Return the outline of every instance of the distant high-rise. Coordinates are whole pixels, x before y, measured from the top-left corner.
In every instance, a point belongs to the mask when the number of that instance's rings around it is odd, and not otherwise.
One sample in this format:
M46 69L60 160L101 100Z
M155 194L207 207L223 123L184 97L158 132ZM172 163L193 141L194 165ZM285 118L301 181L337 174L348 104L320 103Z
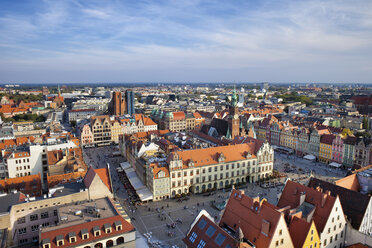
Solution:
M134 92L131 90L127 90L125 93L126 106L127 110L127 114L128 114L132 115L135 114L135 99Z
M112 99L110 103L110 113L113 115L122 115L126 113L127 112L125 99L123 99L122 94L121 92L113 92L112 97Z

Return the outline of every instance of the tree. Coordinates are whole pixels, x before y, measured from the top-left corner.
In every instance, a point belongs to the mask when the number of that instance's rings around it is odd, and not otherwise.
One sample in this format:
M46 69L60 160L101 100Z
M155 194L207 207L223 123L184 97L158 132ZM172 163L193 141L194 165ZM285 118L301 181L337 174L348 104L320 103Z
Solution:
M341 134L344 136L349 136L353 135L353 132L348 128L344 128Z
M363 130L364 128L367 132L369 129L369 121L366 115L365 117L364 115L363 120Z

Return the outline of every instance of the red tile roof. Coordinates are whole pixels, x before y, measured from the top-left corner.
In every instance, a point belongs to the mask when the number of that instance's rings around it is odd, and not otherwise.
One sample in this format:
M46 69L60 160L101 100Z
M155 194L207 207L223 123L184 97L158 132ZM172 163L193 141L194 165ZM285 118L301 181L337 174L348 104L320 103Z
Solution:
M50 238L49 239L51 243L51 248L59 247L60 248L75 246L79 246L85 244L91 243L106 238L134 231L134 227L120 216L121 215L116 215L111 217L99 219L99 220L89 222L85 222L81 224L74 225L62 228L56 229L52 231L41 232L40 241ZM70 245L68 233L75 232L76 236L76 242ZM57 246L56 239L57 235L62 235L64 240L64 246ZM95 237L93 231L93 227L99 226L101 230L101 235ZM82 239L81 230L87 229L89 234L89 238L85 240ZM111 233L105 233L103 226L108 222L111 226ZM122 230L116 231L114 223L119 220L122 224Z
M292 209L298 208L300 203L300 198L302 194L306 194L305 198L305 202L309 203L315 206L315 211L313 215L313 219L317 228L318 232L323 232L324 227L326 223L336 200L336 197L332 196L329 194L318 191L314 189L292 181L288 180L283 190L280 198L277 205L280 209L288 206Z
M95 169L95 171L101 179L103 183L104 183L111 192L113 192L112 187L111 189L111 185L109 173L107 168L98 168L100 169Z
M278 211L276 207L270 204L264 199L259 202L259 198L252 198L241 193L240 191L233 189L222 216L219 225L222 226L225 224L233 230L236 230L240 227L243 233L244 237L256 245L256 247L269 247L272 238L277 225L282 215L282 213ZM267 233L263 235L262 230L263 222L268 223L269 227Z
M336 136L332 134L323 134L320 139L320 143L326 144L328 145L332 145L333 141L334 140Z
M352 175L342 178L336 181L335 184L339 186L343 187L347 189L359 192L360 190L360 185L357 176L357 174L352 174Z

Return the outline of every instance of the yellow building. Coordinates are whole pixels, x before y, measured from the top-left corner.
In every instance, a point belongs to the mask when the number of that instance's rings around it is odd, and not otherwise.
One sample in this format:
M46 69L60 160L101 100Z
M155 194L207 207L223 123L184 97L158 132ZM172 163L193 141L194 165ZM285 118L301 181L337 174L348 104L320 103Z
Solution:
M319 160L324 163L330 163L332 160L332 144L333 140L335 137L335 135L331 134L323 134L320 139L319 154Z
M315 221L308 222L304 219L296 217L293 217L289 225L289 230L292 240L293 244L295 248L316 248L320 247L320 238L314 222Z
M121 126L119 121L116 120L111 123L111 140L116 143L120 142L119 141L119 135L122 135L123 134L123 130L122 126Z

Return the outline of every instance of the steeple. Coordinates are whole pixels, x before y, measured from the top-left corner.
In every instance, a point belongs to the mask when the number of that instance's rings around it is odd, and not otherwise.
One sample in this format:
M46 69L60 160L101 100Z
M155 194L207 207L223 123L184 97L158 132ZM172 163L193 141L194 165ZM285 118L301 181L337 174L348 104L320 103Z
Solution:
M238 98L236 93L235 84L234 86L233 94L232 96L231 105L232 107L236 107L237 106Z
M58 96L61 96L60 86L58 84Z

